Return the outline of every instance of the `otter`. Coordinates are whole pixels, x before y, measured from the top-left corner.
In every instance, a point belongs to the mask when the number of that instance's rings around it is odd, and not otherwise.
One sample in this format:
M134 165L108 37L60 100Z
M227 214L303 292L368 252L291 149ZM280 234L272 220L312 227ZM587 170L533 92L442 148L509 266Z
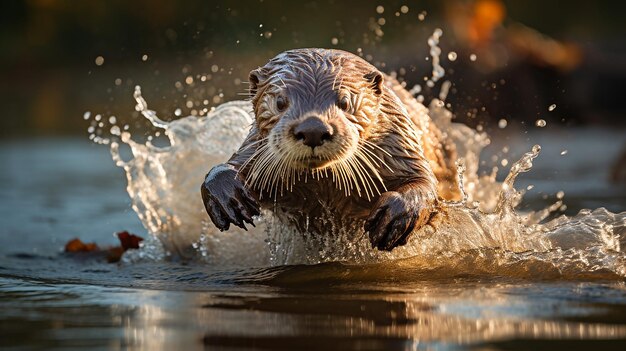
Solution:
M345 51L325 49L296 49L281 53L264 66L249 72L249 86L255 120L246 139L230 160L211 169L200 188L206 210L215 226L224 232L232 224L247 230L246 224L254 225L253 219L264 207L281 216L301 230L323 235L329 222L343 226L355 224L366 230L373 247L388 251L407 242L413 232L428 223L436 212L442 198L458 197L454 146L429 118L425 107L419 103L393 78L384 74L360 57Z

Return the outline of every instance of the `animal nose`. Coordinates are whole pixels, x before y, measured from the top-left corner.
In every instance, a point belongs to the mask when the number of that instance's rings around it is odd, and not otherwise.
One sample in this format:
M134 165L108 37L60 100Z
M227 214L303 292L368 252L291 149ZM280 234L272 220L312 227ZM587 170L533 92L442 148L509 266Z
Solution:
M293 133L296 139L303 142L303 144L313 148L320 146L326 141L331 139L332 135L332 132L328 125L323 122L319 117L309 117L294 128Z

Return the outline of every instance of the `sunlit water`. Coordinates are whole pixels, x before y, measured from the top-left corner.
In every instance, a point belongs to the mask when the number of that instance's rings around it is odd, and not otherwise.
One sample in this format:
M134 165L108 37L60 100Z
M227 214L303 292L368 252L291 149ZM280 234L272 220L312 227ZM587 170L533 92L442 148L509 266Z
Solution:
M0 161L8 167L0 175L0 213L3 219L0 238L0 328L4 345L16 348L87 348L203 349L207 345L276 349L279 344L290 350L307 343L328 349L456 349L460 347L522 349L555 347L618 349L626 337L626 288L622 278L588 269L585 264L568 280L551 264L540 261L542 253L532 251L509 255L496 249L460 252L457 267L438 259L431 261L410 259L370 264L329 263L305 266L243 267L222 266L198 258L186 263L161 259L109 265L99 258L66 257L60 253L65 242L75 236L104 245L116 243L111 232L126 229L144 236L148 235L129 204L123 172L113 167L107 149L78 139L4 142L0 148ZM499 150L507 143L510 155L520 155L538 141L543 147L543 155L534 160L535 168L518 179L519 187L534 185L522 206L541 208L553 203L556 191L564 189L570 210L602 204L616 211L623 207L626 189L609 185L605 180L608 167L617 154L616 141L625 142L622 131L573 129L553 132L543 130L517 139L517 132L504 130L485 151ZM502 272L480 268L490 259L502 259ZM557 158L565 147L569 150L567 156ZM541 191L551 195L544 201Z
M199 197L199 186L211 166L225 161L239 145L253 120L247 100L222 104L203 117L188 117L165 123L150 110L138 87L134 95L138 111L154 125L154 143L134 141L133 131L108 118L87 115L92 140L109 146L115 164L124 170L127 184L113 166L103 146L72 140L6 143L2 145L1 212L5 222L0 243L0 325L4 347L89 348L197 349L215 347L278 349L314 348L337 349L455 349L467 346L481 349L621 347L626 338L626 256L622 250L626 242L625 190L607 185L605 172L626 138L620 131L600 130L536 131L530 135L508 130L491 136L452 122L443 102L450 83L443 82L441 98L429 102L428 112L436 123L457 142L465 197L461 202L444 204L436 223L415 233L408 244L389 253L373 250L361 228L332 228L322 237L294 231L266 211L257 221L257 227L247 232L235 228L221 234L209 221ZM141 249L126 253L121 264L106 264L101 257L60 255L63 244L74 236L103 245L115 243L109 233L125 229L147 237ZM432 57L440 55L435 48L441 34L436 32L431 39ZM431 82L433 86L444 74L436 64ZM572 213L565 205L575 208L596 208Z
M464 193L463 201L443 203L440 215L433 224L415 233L408 244L389 253L372 249L362 228L330 227L324 237L297 231L282 223L267 210L257 221L257 227L246 231L236 228L222 234L211 224L198 195L198 182L211 166L224 162L238 147L252 122L251 105L246 101L230 102L219 106L204 117L188 117L169 122L162 121L150 110L137 87L135 94L137 109L167 136L170 145L163 147L134 142L129 131L122 132L119 139L111 142L112 159L125 170L133 208L150 234L150 239L141 250L125 256L125 261L160 260L169 255L202 260L214 266L277 266L287 264L310 264L339 261L349 264L367 264L393 261L413 272L445 277L451 274L477 274L541 278L545 277L619 279L626 275L626 256L619 248L626 235L626 213L612 213L604 209L585 210L571 217L562 215L544 222L549 215L562 209L564 192L555 193L552 205L536 210L517 211L516 207L522 200L523 192L516 189L515 180L522 173L531 171L533 160L540 155L541 146L534 145L517 160L512 160L504 181L496 180L495 172L479 175L480 151L491 142L487 135L451 121L451 114L440 100L432 100L428 112L440 128L455 140L459 153L459 166ZM132 155L126 162L120 155L120 142L131 149Z

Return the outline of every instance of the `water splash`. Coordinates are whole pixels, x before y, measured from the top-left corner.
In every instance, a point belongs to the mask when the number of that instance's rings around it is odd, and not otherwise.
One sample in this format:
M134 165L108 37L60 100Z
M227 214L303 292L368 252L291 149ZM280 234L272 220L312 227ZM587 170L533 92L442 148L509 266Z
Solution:
M444 68L441 66L440 61L441 49L438 45L443 32L441 29L437 28L434 31L431 37L428 38L428 44L430 48L430 53L432 60L432 77L425 83L429 87L434 87L435 83L444 76L445 72Z
M170 145L162 147L134 141L127 125L118 127L115 119L109 118L111 137L102 137L106 124L100 115L85 114L84 118L90 121L90 139L102 144L110 144L113 161L126 172L133 208L151 236L142 249L124 258L127 262L162 259L171 254L199 259L221 266L276 266L288 264L312 264L331 261L342 261L353 264L394 264L395 268L409 267L415 272L433 277L454 274L481 274L543 278L626 278L626 255L620 250L626 239L626 213L613 214L605 209L585 210L572 217L562 216L546 222L546 217L563 207L563 193L559 194L555 203L542 210L519 213L516 209L524 194L515 188L515 180L520 174L531 170L533 161L542 149L536 145L511 166L509 173L503 182L496 181L496 167L491 174L478 175L481 150L491 142L486 134L452 121L452 112L443 104L451 83L444 82L439 99L433 99L425 110L437 126L456 143L458 154L459 183L462 187L462 201L444 202L433 223L416 232L408 244L389 253L372 249L362 228L329 220L327 234L322 236L298 231L283 222L274 212L266 211L256 220L257 226L246 232L236 227L221 233L211 224L203 208L198 189L206 173L213 165L224 162L237 148L246 135L253 120L252 107L249 101L235 101L222 104L203 117L184 117L171 122L162 121L149 107L138 86L134 93L137 111L168 138ZM432 85L443 77L444 72L439 63L440 50L437 45L442 31L436 30L430 40L433 68ZM126 145L133 155L129 161L123 161L119 147Z
M562 198L543 210L520 214L515 210L524 193L515 189L515 180L520 174L531 170L533 161L542 149L537 145L512 165L509 174L503 182L496 181L495 174L478 176L479 154L489 142L487 135L451 121L452 114L439 99L432 100L428 110L434 122L456 142L458 149L460 182L463 186L463 199L455 203L444 203L433 225L416 232L409 244L390 253L373 250L363 229L328 221L328 235L320 236L298 232L267 210L257 221L257 227L248 232L235 228L221 233L209 222L198 194L198 186L211 166L225 161L244 138L252 121L251 104L246 101L229 102L221 105L204 117L186 117L170 122L163 121L150 110L138 87L134 94L139 112L168 137L170 146L162 147L134 142L129 132L122 132L119 139L110 141L111 152L116 164L124 169L128 182L128 191L135 211L154 240L148 240L144 248L125 260L160 259L169 254L193 257L215 264L245 266L256 265L311 264L330 261L341 261L362 264L397 260L418 270L446 273L494 274L516 276L626 277L626 257L620 249L620 242L626 235L626 213L614 214L604 209L586 210L573 217L561 216L545 223L540 223L562 205ZM133 158L125 162L120 155L120 144L128 145Z

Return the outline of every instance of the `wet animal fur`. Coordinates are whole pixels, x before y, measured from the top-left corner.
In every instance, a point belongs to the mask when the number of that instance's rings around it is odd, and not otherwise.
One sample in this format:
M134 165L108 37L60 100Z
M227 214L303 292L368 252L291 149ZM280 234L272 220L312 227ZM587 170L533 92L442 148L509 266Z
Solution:
M436 209L440 197L451 199L459 197L454 162L455 150L453 145L428 117L426 108L420 104L394 79L380 72L376 68L359 57L343 51L320 49L298 49L284 52L250 73L250 91L256 120L243 144L227 163L211 169L201 189L207 211L218 228L226 231L231 223L244 228L259 212L261 206L271 209L301 229L323 235L325 228L316 226L321 218L343 224L359 222L368 233L373 246L386 250L405 244L413 231L427 223ZM313 117L321 119L332 132L332 139L315 148L310 148L293 136L293 129L304 120Z

